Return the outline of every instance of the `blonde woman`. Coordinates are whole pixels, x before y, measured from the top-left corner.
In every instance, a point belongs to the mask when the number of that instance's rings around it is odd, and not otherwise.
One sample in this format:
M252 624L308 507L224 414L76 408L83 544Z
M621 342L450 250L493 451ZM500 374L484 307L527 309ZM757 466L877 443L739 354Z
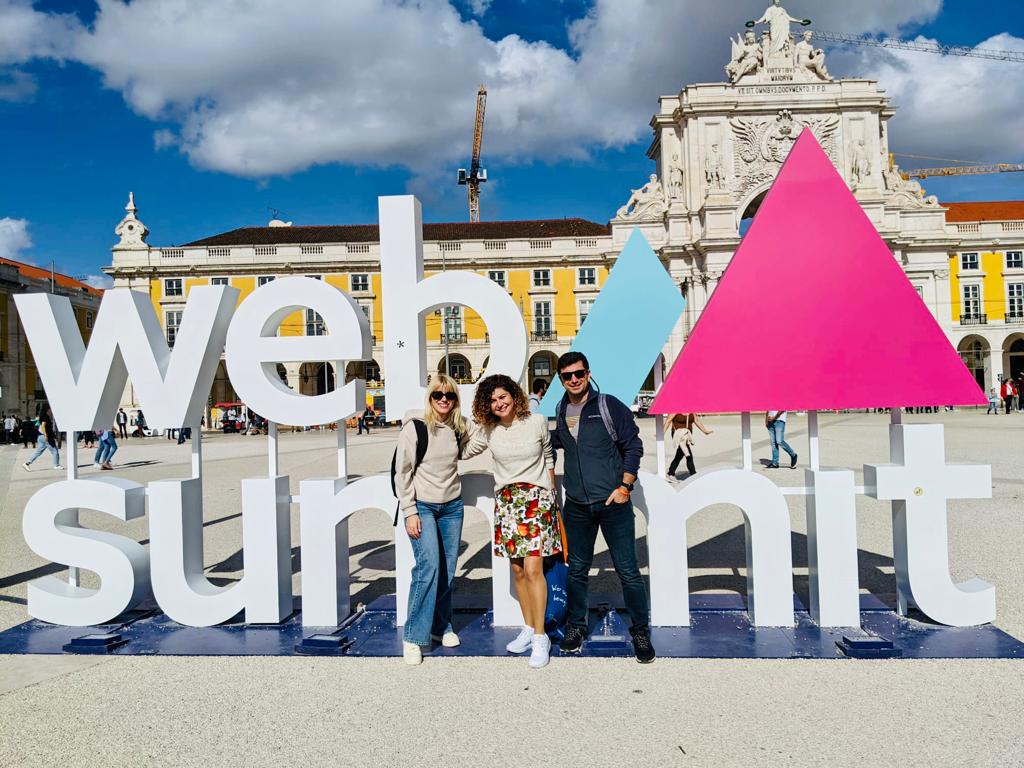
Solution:
M554 461L549 439L548 422L544 416L531 413L526 396L520 386L507 375L493 375L485 378L478 384L473 403L473 417L483 428L483 436L492 454L495 486L494 547L496 554L509 558L519 603L524 619L524 626L517 638L506 646L514 654L531 650L529 667L540 668L549 663L550 641L544 630L547 589L544 573L544 557L560 553L562 549L554 480Z
M406 420L400 433L395 461L395 485L406 529L411 541L415 558L409 597L408 614L404 629L403 657L406 663L415 665L422 662L422 647L439 640L445 648L458 646L460 641L451 624L452 610L452 589L462 531L464 511L457 463L480 430L462 416L457 385L453 379L441 373L428 386L423 414ZM421 438L426 438L426 446L420 445ZM480 445L475 452L481 452L485 446Z

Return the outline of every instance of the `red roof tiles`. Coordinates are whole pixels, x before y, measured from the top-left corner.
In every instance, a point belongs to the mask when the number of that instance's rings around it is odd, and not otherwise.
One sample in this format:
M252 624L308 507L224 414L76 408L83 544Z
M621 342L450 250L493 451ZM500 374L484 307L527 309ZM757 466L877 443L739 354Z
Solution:
M0 264L16 267L20 274L31 279L48 280L52 277L50 270L4 258L0 258ZM56 284L64 288L74 290L81 290L95 296L102 296L103 291L66 275L54 272L52 275Z
M941 205L948 208L947 221L951 223L970 222L1024 220L1024 201L982 201L978 202L963 202L941 203Z

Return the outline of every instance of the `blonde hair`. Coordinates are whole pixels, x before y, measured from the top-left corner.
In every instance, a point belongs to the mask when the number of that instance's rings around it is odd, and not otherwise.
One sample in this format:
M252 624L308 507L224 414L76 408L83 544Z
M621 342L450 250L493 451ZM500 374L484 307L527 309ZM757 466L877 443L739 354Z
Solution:
M461 413L458 385L454 379L442 373L435 376L427 387L425 398L424 413L424 421L432 432L441 423L447 423L458 433L465 434L467 430L465 420ZM431 402L431 394L438 391L455 393L456 399L445 421L440 423Z

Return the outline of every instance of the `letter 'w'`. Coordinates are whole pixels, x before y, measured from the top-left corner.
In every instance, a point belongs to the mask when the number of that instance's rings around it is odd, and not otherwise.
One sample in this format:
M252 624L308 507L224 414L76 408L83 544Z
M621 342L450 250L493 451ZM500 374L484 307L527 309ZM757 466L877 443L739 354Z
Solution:
M105 291L87 350L68 298L47 294L15 295L16 305L58 428L64 432L110 429L129 375L149 425L157 429L198 426L224 345L227 329L237 301L238 289L222 286L198 286L190 290L173 350L169 349L148 295L126 288Z

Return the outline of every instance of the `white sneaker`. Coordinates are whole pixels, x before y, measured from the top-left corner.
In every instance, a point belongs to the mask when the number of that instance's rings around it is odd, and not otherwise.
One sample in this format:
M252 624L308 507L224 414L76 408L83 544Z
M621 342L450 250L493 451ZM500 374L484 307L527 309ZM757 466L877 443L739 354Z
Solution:
M101 469L103 465L97 462L93 462L95 463L91 466L95 469Z
M31 466L28 462L24 462L22 466L27 471L32 471Z
M412 643L403 641L403 659L406 664L411 665L418 665L422 663L422 651L419 645Z
M532 652L528 663L530 668L542 668L548 664L551 642L547 635L543 634L539 635L534 634L532 638Z
M453 631L448 631L442 636L432 634L431 637L432 641L439 643L444 647L457 647L461 645L461 641L458 635Z
M507 652L519 654L531 649L534 633L533 627L524 626L517 637L506 645Z
M67 469L63 466L58 464L53 467L54 470L62 470Z

